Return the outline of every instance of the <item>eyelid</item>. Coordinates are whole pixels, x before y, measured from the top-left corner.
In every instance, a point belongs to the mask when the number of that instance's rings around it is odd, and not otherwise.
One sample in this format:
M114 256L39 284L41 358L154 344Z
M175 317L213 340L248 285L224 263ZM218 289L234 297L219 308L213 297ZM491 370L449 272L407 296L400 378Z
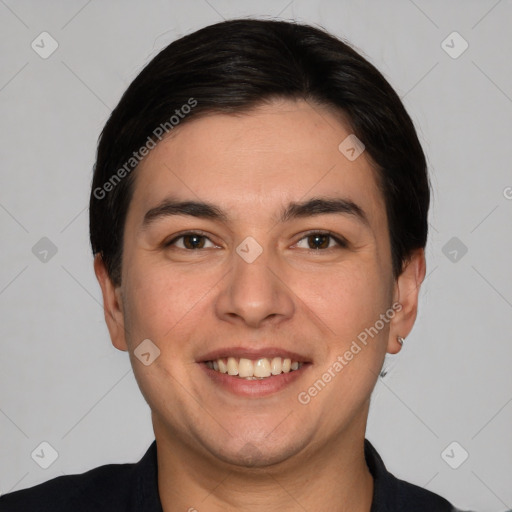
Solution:
M314 235L321 235L328 236L334 240L339 247L347 248L349 244L345 238L328 230L323 230L313 229L301 234L301 237L293 244L295 245L307 237ZM191 235L198 235L207 239L214 245L218 246L210 237L206 232L199 230L189 231L185 231L174 234L170 240L164 241L163 246L167 247L175 244L180 238ZM306 249L311 251L318 252L327 251L328 249L332 249L335 247L331 247L327 249ZM193 251L189 249L185 249L183 250Z
M342 236L327 230L313 229L301 234L303 235L296 241L294 245L306 238L313 235L323 235L331 237L335 241L339 247L345 248L349 246L349 242ZM307 249L314 252L319 252L326 251L330 249L334 249L336 247L331 247L327 249Z
M175 244L177 240L186 236L194 235L198 235L205 238L210 241L213 245L218 246L215 242L211 239L209 234L200 230L189 230L187 231L179 232L172 235L171 239L163 241L163 247L167 247L171 246ZM191 252L193 250L188 249L183 249ZM200 250L200 248L195 251Z

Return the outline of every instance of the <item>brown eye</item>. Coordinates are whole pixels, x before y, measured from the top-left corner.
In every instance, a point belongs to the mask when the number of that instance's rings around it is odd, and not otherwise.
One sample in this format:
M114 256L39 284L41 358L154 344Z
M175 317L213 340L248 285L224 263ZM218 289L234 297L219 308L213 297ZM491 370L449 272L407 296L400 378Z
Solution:
M213 243L205 236L198 233L185 233L173 239L164 245L167 247L174 246L181 249L191 250L195 250L207 248L205 243L211 243L210 247L215 247Z
M319 250L330 249L336 247L347 247L347 243L341 239L329 233L323 232L314 232L308 234L301 239L296 245L302 248L313 250ZM300 246L303 241L307 241L305 247L304 244Z
M330 237L329 235L317 234L313 234L315 235L310 235L306 238L308 238L308 242L309 248L314 249L322 249L327 248L329 247Z
M183 237L183 242L184 246L188 249L198 249L203 248L204 244L205 237L204 237L200 235L186 235L184 236Z

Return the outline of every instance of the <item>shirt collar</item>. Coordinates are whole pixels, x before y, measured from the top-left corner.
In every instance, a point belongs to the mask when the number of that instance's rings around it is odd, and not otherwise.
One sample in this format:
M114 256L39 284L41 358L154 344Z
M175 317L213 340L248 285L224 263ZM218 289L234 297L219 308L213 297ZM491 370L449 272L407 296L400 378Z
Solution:
M156 440L154 440L143 457L133 468L132 493L129 512L163 512L158 490L158 476L157 455Z
M371 443L365 438L364 445L364 453L367 465L374 480L374 488L371 508L370 512L390 512L395 510L393 501L397 495L397 486L398 480L392 474L388 472L381 457Z
M156 439L150 446L143 457L134 467L131 505L130 512L163 512L158 491L158 477ZM371 443L365 438L364 445L364 453L367 465L374 480L374 485L371 512L391 512L395 510L393 501L397 495L398 479L388 472L381 457Z

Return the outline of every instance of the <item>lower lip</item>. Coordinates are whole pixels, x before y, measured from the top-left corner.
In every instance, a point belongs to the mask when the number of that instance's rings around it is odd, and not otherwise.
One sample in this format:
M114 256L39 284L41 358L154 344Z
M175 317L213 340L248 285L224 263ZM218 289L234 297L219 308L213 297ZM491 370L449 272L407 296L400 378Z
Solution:
M216 384L236 395L247 397L262 397L277 393L301 378L311 363L304 363L299 369L262 379L248 380L240 377L222 373L207 367L205 363L200 363L201 367L208 377Z

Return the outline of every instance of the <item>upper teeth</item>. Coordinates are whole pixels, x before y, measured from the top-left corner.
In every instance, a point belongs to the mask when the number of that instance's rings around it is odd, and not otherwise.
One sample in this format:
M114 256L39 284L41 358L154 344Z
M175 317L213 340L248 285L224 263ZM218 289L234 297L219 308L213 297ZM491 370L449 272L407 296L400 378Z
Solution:
M244 358L227 357L229 358L222 358L212 361L206 363L208 367L216 371L234 376L238 376L244 378L264 378L299 369L303 365L297 361L293 361L289 358L273 357L275 358L262 358L255 360Z

